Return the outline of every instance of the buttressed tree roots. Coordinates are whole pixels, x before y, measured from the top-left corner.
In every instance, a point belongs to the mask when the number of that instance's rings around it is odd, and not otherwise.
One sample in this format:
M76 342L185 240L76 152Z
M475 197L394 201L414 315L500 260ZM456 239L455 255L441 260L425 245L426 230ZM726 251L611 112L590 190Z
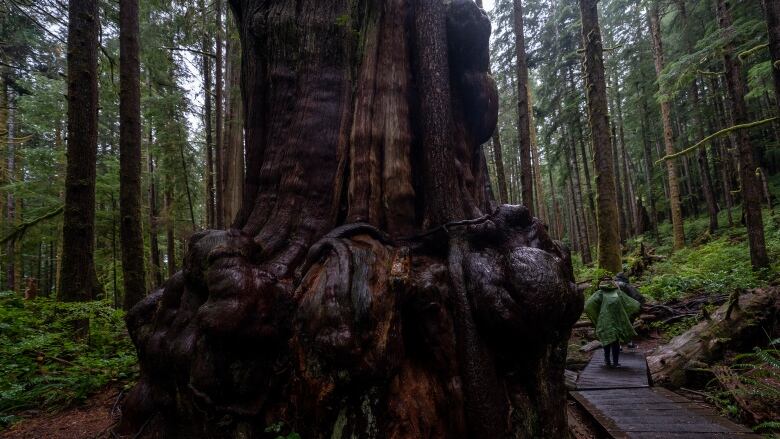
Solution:
M139 354L142 377L125 399L119 432L142 437L276 437L265 430L271 426L309 438L439 438L566 437L564 374L567 336L583 305L575 290L569 252L550 238L544 225L521 206L498 206L492 201L481 144L490 138L497 121L497 92L488 70L489 21L484 12L468 0L232 0L243 49L242 83L246 118L247 174L242 208L229 231L202 231L192 237L182 270L128 313L128 327Z

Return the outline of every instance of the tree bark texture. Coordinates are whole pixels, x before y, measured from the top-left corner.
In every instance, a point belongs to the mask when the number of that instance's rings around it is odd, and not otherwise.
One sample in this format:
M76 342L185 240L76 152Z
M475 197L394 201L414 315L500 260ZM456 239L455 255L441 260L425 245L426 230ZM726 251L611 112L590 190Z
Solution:
M353 2L346 0L232 1L241 36L247 165L243 205L230 230L197 232L190 241L182 270L128 314L128 328L140 355L142 377L124 402L121 432L145 431L146 436L227 437L266 437L265 428L277 424L304 437L434 438L449 437L564 437L566 433L563 374L568 334L583 305L574 288L569 254L548 236L543 224L523 206L495 206L490 197L482 146L495 131L497 109L496 88L488 72L489 19L472 1L404 0Z
M142 164L141 149L140 90L139 31L139 21L138 0L120 0L120 166L120 230L124 292L124 309L128 310L143 298L146 292L144 253L141 206L141 168Z
M584 62L586 78L586 90L588 105L597 196L598 260L599 267L614 273L622 271L618 206L613 165L615 159L613 155L610 134L607 105L606 81L604 72L602 39L598 21L597 0L579 0L581 16L584 50Z
M676 162L672 160L665 160L669 190L669 200L673 230L673 249L682 249L685 245L684 225L682 215L677 167ZM659 78L664 68L663 44L662 45L658 2L654 2L648 11L653 52L656 73ZM675 153L671 116L671 105L669 97L665 96L665 91L662 86L660 91L662 98L660 103L663 129L663 135L666 155L670 155Z
M95 298L101 289L96 277L94 263L95 198L98 111L98 55L99 9L97 0L70 0L69 5L67 72L68 126L67 159L65 186L65 204L63 218L63 243L59 293L60 301L85 301Z
M204 92L204 118L205 156L205 181L206 221L207 227L212 228L216 227L215 214L216 216L216 207L215 198L217 195L214 186L214 161L213 132L212 121L213 117L212 106L212 96L211 63L208 53L211 49L211 40L204 30L202 37L201 47L203 52L202 59L203 82ZM207 23L208 16L205 5L205 1L201 0L199 4L203 14L203 24L205 29Z
M739 172L741 181L743 208L748 235L752 267L757 269L770 266L766 249L762 214L761 189L759 179L756 174L757 168L754 161L752 148L747 130L740 130L736 133L739 159ZM733 120L734 124L743 124L748 122L748 113L744 97L746 92L740 62L735 59L733 43L728 42L723 49L724 64ZM729 33L733 33L731 15L729 9L729 2L725 0L715 0L716 12L720 28Z
M532 214L534 214L532 162L531 164L531 143L530 132L531 116L528 103L528 71L525 47L522 0L513 0L513 21L515 41L517 79L518 131L519 157L521 167L520 174L522 197L522 203L530 209Z
M214 149L215 185L215 227L222 228L225 226L223 222L223 207L224 201L223 197L224 192L222 184L224 183L223 177L224 147L224 130L223 71L223 27L222 20L223 4L222 0L215 0L216 19L215 34L215 77L214 109L215 117L215 145Z

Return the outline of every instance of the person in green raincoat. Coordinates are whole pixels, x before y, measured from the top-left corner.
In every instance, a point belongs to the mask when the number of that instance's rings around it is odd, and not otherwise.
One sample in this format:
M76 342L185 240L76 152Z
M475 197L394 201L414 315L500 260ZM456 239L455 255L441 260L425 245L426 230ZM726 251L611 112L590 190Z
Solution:
M608 367L619 367L620 342L629 342L636 334L631 323L630 317L639 312L641 306L639 302L624 293L612 279L607 277L602 279L599 284L599 288L587 301L585 305L585 313L594 324L596 329L596 335L604 348L605 362Z

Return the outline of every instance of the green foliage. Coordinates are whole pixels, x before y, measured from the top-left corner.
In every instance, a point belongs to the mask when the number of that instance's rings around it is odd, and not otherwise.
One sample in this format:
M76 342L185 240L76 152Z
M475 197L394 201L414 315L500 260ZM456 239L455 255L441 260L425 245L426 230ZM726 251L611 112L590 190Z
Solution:
M278 435L273 439L301 439L301 436L295 432L291 432L285 435L283 432L288 429L284 422L276 422L270 426L265 429L265 433L273 433Z
M737 290L754 288L764 285L775 276L776 267L768 271L754 271L751 266L748 245L745 232L743 228L723 229L718 235L710 236L706 233L707 221L706 217L700 217L686 222L685 227L689 237L694 237L693 241L700 240L704 242L697 246L693 243L688 247L672 254L668 259L654 264L641 280L641 293L657 300L667 300L693 293L724 294ZM771 259L777 260L780 255L780 232L774 221L766 221L766 232L767 248ZM659 225L659 231L662 237L662 244L657 248L657 252L662 254L668 251L671 232L669 223ZM767 210L766 217L771 217Z
M134 379L137 372L135 351L126 332L122 311L114 309L104 301L81 303L63 303L44 298L28 301L11 292L0 293L0 428L14 421L14 414L29 408L56 409L83 400L92 393L112 382L124 382ZM74 340L74 326L78 320L89 319L89 336L84 340Z

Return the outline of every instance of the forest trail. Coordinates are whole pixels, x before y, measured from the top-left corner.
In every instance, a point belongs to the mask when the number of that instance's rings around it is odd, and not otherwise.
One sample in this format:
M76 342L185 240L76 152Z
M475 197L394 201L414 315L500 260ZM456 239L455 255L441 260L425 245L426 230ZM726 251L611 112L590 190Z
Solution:
M644 354L629 352L621 354L621 369L612 369L605 367L603 357L598 351L577 379L577 391L571 391L572 396L612 438L692 438L759 438L751 430L736 424L720 416L708 407L685 398L664 388L654 387L648 379L648 372Z

